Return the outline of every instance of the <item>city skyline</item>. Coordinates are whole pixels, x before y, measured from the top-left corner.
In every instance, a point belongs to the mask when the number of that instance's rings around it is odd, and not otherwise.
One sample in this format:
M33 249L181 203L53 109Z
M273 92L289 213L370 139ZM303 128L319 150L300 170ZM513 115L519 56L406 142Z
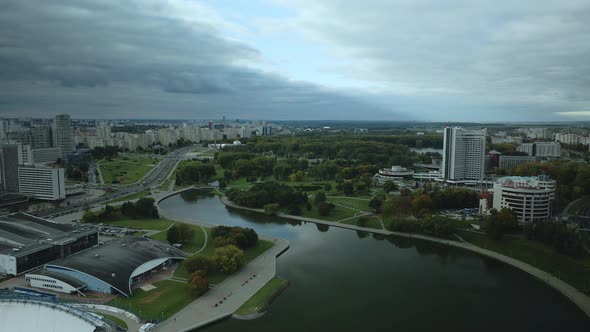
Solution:
M479 121L577 121L590 119L586 61L590 51L584 19L590 10L587 2L554 3L547 1L485 5L462 1L442 5L435 2L371 1L343 6L336 1L313 2L302 0L279 1L172 1L165 3L145 1L133 3L103 2L99 5L84 2L29 4L9 1L1 16L0 56L2 67L0 78L0 116L12 117L68 113L74 118L159 119L164 112L168 119L218 118L221 112L231 118L298 120Z

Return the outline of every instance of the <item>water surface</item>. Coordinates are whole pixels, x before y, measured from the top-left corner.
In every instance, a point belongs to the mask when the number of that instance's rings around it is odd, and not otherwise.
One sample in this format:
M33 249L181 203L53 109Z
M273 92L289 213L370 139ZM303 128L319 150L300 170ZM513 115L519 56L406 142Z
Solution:
M213 195L204 195L202 191L191 191L166 199L160 206L174 216L213 224L236 225L254 228L258 233L287 238L291 244L290 249L278 259L278 275L291 281L291 286L274 302L265 316L254 321L225 320L201 330L210 332L223 331L258 331L466 331L578 331L585 330L590 324L584 313L558 292L525 273L505 265L461 250L427 242L399 238L391 240L349 230L323 227L314 224L296 223L253 213L245 213L229 210Z

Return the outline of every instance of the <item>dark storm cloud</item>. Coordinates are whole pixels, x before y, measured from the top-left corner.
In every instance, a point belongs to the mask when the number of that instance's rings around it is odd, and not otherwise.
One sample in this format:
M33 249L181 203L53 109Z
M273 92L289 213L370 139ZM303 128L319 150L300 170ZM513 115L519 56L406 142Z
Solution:
M159 117L165 109L167 115L184 118L201 118L217 116L221 113L238 117L269 118L292 118L300 116L314 118L348 118L359 108L373 111L375 115L383 117L385 113L375 106L308 84L291 82L284 78L246 67L243 63L255 63L260 60L260 52L247 45L221 37L215 26L224 23L210 20L207 11L197 6L177 7L158 1L135 2L106 0L107 1L3 1L0 7L0 99L3 103L0 115L38 115L55 111L71 111L74 116L90 117L99 116L122 117ZM108 103L108 110L100 111L103 104Z

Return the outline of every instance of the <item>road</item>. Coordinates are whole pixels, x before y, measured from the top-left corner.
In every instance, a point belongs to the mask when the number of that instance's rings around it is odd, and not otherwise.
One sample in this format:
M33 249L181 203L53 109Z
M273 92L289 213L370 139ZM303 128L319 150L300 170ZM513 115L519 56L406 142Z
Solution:
M188 146L176 150L163 157L161 161L148 172L141 180L134 184L128 185L110 186L118 189L117 193L110 195L89 200L79 203L37 212L36 215L49 218L56 217L81 211L89 207L98 205L114 199L136 193L148 189L155 189L168 179L180 161L184 159L184 156L194 148L194 146ZM98 188L107 187L105 186L95 186Z

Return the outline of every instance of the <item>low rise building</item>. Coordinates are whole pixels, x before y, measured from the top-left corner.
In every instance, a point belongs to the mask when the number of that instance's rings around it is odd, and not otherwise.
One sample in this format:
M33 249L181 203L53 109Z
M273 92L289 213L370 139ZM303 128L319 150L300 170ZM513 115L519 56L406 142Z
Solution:
M499 161L499 168L508 170L513 169L520 165L525 163L529 163L537 161L537 158L532 156L513 156L501 155Z
M21 213L16 213L0 217L0 274L17 275L35 268L54 260L59 259L91 247L98 243L98 232L96 228L85 226L63 224Z
M556 182L545 175L533 177L519 177L515 176L509 177L503 177L496 180L493 187L493 208L497 210L504 208L511 209L515 214L519 223L531 223L549 220L552 215L552 211L555 192Z

